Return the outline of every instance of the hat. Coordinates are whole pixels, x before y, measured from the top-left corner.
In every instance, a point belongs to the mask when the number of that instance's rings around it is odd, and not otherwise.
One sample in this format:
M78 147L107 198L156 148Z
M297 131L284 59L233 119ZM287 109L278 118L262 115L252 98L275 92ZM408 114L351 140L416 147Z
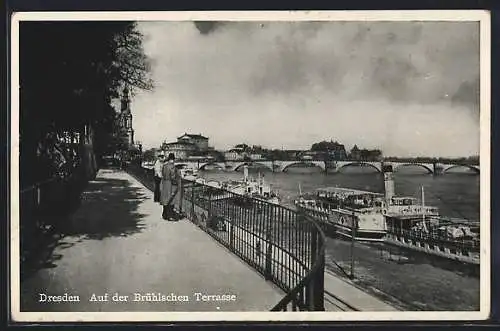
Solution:
M174 160L175 158L175 157L174 153L169 153L167 159L168 160Z
M162 151L158 153L158 157L164 157L165 155L166 154Z

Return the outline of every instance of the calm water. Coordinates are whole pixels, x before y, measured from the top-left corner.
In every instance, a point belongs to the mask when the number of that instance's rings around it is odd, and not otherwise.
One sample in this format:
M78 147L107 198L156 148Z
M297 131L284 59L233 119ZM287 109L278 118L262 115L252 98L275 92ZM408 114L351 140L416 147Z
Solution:
M373 294L393 303L406 310L479 310L479 279L476 272L471 273L466 267L444 260L440 260L421 254L382 244L367 244L357 243L353 251L350 242L338 239L328 238L326 245L326 266L333 271L338 271L339 264L349 273L351 254L355 257L355 282ZM433 176L418 168L407 167L394 174L396 194L420 198L421 186L425 188L425 203L439 208L441 214L445 216L469 219L473 221L479 221L479 176L461 169L438 176ZM322 187L335 186L366 190L383 193L383 176L370 168L350 167L339 173L325 175L317 168L291 168L284 173L274 173L266 169L250 169L250 174L254 175L258 172L264 174L266 181L281 195L283 205L292 206L294 199L299 195L299 182L303 193ZM243 173L213 170L200 171L200 176L216 180L241 179ZM405 262L401 263L396 257L403 256Z
M418 168L408 167L395 173L395 186L396 194L420 198L422 185L425 191L425 204L438 207L442 215L453 217L466 218L475 221L479 221L479 176L463 171L450 172L439 176L433 176ZM336 186L372 191L382 193L384 185L382 175L368 168L352 167L352 169L346 169L339 173L326 175L316 168L292 168L284 173L274 173L266 169L249 169L250 174L260 172L264 175L266 180L274 190L279 192L284 204L290 206L299 193L299 183L303 192L311 191L321 187ZM199 173L203 177L219 180L234 179L242 179L242 172L208 170Z

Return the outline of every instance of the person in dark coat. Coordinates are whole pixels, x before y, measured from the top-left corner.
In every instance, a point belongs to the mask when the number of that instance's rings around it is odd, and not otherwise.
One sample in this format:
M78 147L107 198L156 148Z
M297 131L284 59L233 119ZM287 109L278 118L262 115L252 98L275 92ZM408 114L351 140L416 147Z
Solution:
M162 170L164 163L165 159L165 155L162 151L158 156L158 158L155 163L154 166L154 202L160 202L160 188L162 176Z
M175 157L173 153L170 153L167 158L167 162L163 165L162 172L161 185L160 203L163 207L163 211L162 215L163 219L168 220L173 220L175 215L174 214L174 201L179 189L178 182L179 175L177 170L174 164Z

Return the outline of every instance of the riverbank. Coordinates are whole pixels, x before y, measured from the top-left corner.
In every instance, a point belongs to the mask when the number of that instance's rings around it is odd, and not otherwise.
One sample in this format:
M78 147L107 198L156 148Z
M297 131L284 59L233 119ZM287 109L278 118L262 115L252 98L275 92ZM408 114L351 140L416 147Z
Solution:
M480 283L479 277L458 263L445 260L387 245L378 245L356 243L354 250L355 262L355 277L352 281L355 285L389 303L404 310L470 311L479 310ZM418 196L421 185L425 186L427 204L438 207L443 215L454 217L463 217L473 220L479 219L479 177L465 174L446 174L442 176L433 176L423 173L402 173L395 175L396 192L401 195ZM303 191L311 191L321 187L336 186L382 192L383 182L379 173L366 173L366 169L354 169L350 172L325 175L320 172L310 172L309 168L282 173L274 173L262 170L266 180L280 194L283 204L291 206L298 193L299 182ZM345 277L335 264L336 262L349 272L351 260L351 242L328 237L326 248L326 267L340 276ZM200 176L217 180L240 179L242 174L237 172L217 171L201 171Z
M349 275L351 264L351 249L354 253L354 278L352 282L370 293L391 304L404 310L437 311L474 311L479 310L480 302L480 283L478 275L467 265L461 265L456 262L432 257L384 244L372 244L356 242L353 250L350 241L328 237L326 244L326 267L337 274L342 275L339 266Z

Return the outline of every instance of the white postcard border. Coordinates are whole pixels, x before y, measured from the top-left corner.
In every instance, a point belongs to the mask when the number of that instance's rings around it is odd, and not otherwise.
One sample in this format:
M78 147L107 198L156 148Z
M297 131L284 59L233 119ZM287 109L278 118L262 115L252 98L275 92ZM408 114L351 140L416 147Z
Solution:
M162 322L189 321L193 322L200 321L372 321L447 320L483 320L488 318L490 313L490 271L491 267L490 250L490 190L491 112L490 101L491 89L490 85L491 37L489 12L478 10L460 10L438 11L415 10L415 11L233 11L153 12L21 12L13 14L11 28L11 140L10 203L11 209L10 232L11 319L16 322L77 322L155 321ZM260 312L95 312L20 312L20 283L19 214L19 25L21 21L66 21L69 20L81 21L85 20L108 21L112 20L151 21L190 21L197 20L210 21L214 20L239 21L407 21L480 21L480 205L481 239L480 310L473 312L452 311L448 312Z

